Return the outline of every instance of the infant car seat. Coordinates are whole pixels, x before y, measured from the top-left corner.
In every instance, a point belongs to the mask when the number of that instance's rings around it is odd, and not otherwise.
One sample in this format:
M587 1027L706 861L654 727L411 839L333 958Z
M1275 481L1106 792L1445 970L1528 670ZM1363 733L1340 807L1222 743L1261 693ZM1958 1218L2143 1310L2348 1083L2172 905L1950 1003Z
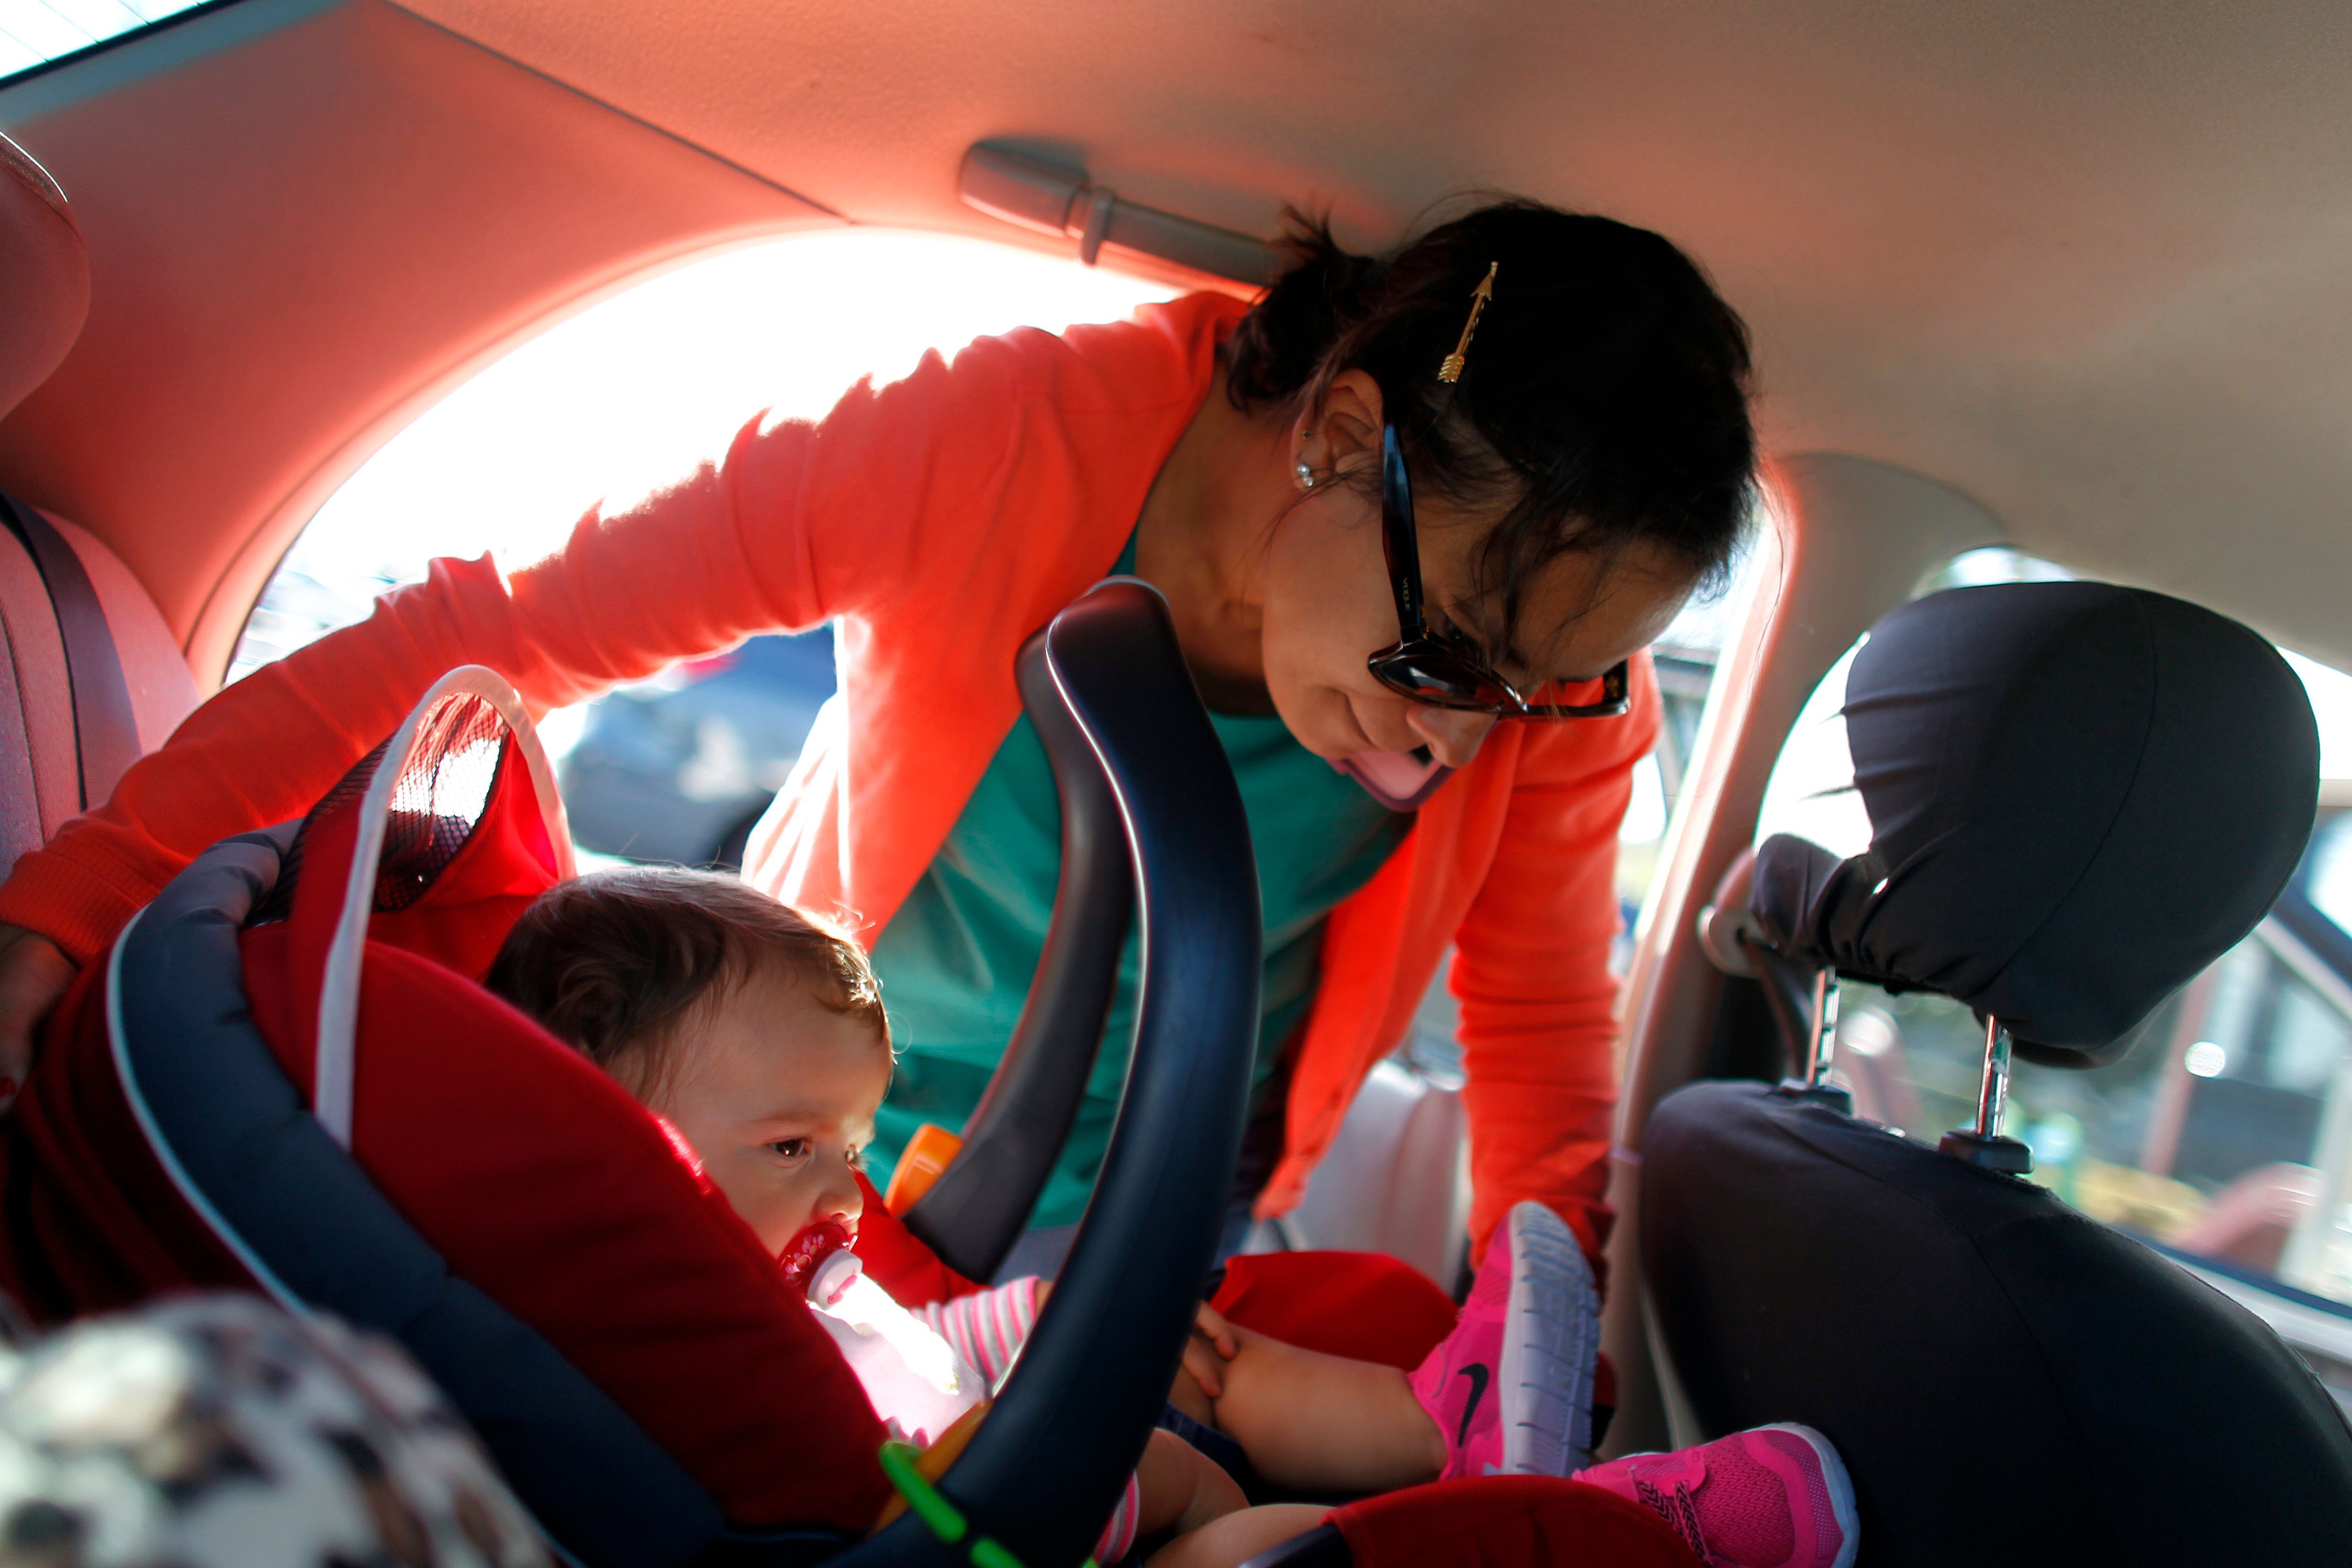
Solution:
M1080 1561L1139 1455L1173 1374L1214 1243L1239 1134L1255 1014L1257 898L1240 802L1155 594L1116 584L1083 597L1043 633L1059 695L1120 805L1145 919L1145 980L1129 1094L1083 1230L1021 1363L940 1489L971 1523L971 1538L950 1545L912 1514L860 1543L889 1492L875 1456L883 1434L856 1382L743 1225L673 1153L656 1122L598 1071L475 984L519 906L569 869L560 805L514 693L488 670L457 670L299 826L232 838L200 858L139 916L62 1005L0 1151L1 1280L44 1317L64 1317L191 1285L253 1288L398 1338L451 1394L553 1539L580 1562L619 1566L697 1561L961 1563L983 1538L1037 1568Z
M1999 1131L2011 1049L2058 1067L2113 1059L2160 1003L2250 931L2286 882L2314 820L2318 750L2301 683L2268 643L2221 616L2153 593L2090 583L2042 583L1957 589L1912 603L1880 620L1851 663L1842 710L1855 786L1872 828L1867 852L1850 856L1783 834L1756 853L1746 948L1795 1020L1805 1076L1786 1085L1701 1082L1660 1103L1643 1139L1640 1247L1659 1341L1703 1438L1769 1420L1802 1420L1827 1434L1845 1458L1859 1499L1863 1562L1882 1564L2342 1564L2352 1547L2352 1430L2325 1390L2263 1323L2158 1255L2022 1180L2030 1152ZM1958 998L1989 1030L1979 1123L1932 1146L1853 1118L1822 1073L1834 987L1838 974Z

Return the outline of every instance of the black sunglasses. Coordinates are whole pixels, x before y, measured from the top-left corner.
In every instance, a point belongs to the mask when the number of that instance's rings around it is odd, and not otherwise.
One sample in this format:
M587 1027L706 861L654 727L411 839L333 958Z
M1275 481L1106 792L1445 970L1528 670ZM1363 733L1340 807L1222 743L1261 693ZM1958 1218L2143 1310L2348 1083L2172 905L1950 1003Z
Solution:
M1369 670L1383 686L1413 701L1451 710L1485 713L1507 720L1578 720L1621 716L1629 710L1629 661L1622 660L1601 677L1601 700L1581 705L1530 704L1472 647L1458 640L1432 636L1425 621L1416 528L1410 482L1395 428L1384 426L1382 447L1382 503L1383 545L1400 624L1400 641L1369 658Z

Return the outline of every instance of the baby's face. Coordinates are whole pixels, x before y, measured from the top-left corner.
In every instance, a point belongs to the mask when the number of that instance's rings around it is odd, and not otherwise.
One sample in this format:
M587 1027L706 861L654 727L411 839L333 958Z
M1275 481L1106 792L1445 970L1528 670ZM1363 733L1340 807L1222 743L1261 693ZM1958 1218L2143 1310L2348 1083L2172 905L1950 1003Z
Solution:
M703 1162L706 1173L772 1255L812 1223L831 1219L855 1233L863 1201L856 1176L892 1073L888 1053L868 1023L827 1009L789 979L758 971L707 1016L684 1047L676 1079L653 1108L670 1120Z

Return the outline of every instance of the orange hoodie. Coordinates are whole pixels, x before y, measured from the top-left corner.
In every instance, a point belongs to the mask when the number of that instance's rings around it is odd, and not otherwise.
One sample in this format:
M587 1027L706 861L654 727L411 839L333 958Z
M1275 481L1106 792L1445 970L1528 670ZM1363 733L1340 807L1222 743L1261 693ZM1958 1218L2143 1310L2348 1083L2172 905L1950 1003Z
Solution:
M755 418L719 458L625 512L585 516L558 555L508 575L488 561L436 561L425 582L385 595L368 621L330 636L224 690L125 776L108 805L74 820L0 887L0 920L38 931L85 963L194 854L228 834L300 815L451 666L476 661L503 671L541 711L762 634L837 620L841 689L751 848L748 876L792 903L845 914L872 941L930 862L1020 711L1013 665L1021 642L1116 561L1158 471L1212 384L1217 344L1244 308L1223 295L1197 295L1060 337L1027 329L925 359L905 381L855 386L822 422ZM1553 1205L1597 1253L1609 1218L1601 1201L1614 1095L1613 863L1633 763L1652 746L1659 708L1647 659L1635 661L1633 710L1621 720L1496 727L1475 760L1434 795L1383 870L1328 918L1319 986L1289 1091L1286 1154L1258 1205L1268 1215L1295 1206L1363 1078L1402 1038L1449 941L1461 1018L1478 1239L1519 1199Z

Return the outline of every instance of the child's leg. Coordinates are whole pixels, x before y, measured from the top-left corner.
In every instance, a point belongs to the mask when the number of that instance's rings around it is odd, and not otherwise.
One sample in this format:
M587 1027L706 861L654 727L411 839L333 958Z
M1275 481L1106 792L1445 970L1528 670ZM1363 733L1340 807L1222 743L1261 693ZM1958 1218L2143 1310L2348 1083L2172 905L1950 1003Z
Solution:
M1208 1394L1192 1373L1180 1373L1171 1399L1181 1410L1235 1438L1265 1480L1285 1489L1360 1492L1385 1490L1435 1479L1447 1460L1445 1440L1410 1388L1405 1373L1392 1367L1307 1351L1226 1324L1238 1353L1215 1364L1216 1394Z
M1328 1510L1321 1506L1286 1504L1248 1509L1226 1515L1203 1527L1179 1537L1151 1556L1147 1568L1236 1568L1253 1557L1319 1525Z
M1166 1531L1189 1532L1247 1507L1240 1488L1223 1469L1169 1431L1155 1429L1136 1471L1139 1486L1137 1537L1148 1537Z
M1172 1398L1181 1409L1234 1436L1268 1481L1299 1489L1374 1491L1452 1476L1496 1474L1565 1475L1589 1447L1600 1312L1590 1268L1567 1225L1549 1210L1531 1202L1517 1205L1496 1232L1453 1331L1409 1376L1390 1366L1318 1354L1237 1328L1208 1306L1202 1307Z

